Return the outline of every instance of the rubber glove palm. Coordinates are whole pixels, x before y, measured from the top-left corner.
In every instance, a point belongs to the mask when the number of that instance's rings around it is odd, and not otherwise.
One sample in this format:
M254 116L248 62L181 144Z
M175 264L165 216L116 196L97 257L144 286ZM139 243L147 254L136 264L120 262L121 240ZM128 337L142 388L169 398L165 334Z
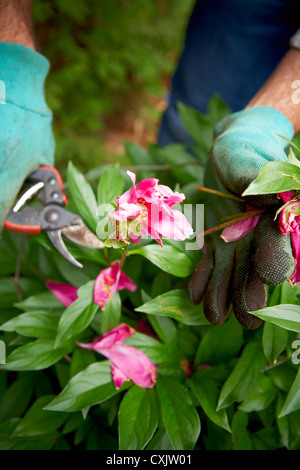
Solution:
M44 93L44 83L49 70L49 61L39 53L21 45L6 43L0 43L0 83L1 87L0 122L0 227L1 232L6 217L26 177L40 165L53 165L54 159L54 140L52 130L52 113L46 103Z
M262 321L249 313L266 305L266 285L279 285L293 274L295 265L289 236L283 236L274 218L279 202L276 195L245 198L246 202L253 207L266 209L261 216L255 229L239 241L226 243L220 237L220 231L216 232L205 239L207 252L197 266L190 284L190 293L194 303L199 303L204 297L204 311L208 320L214 324L222 324L226 318L231 304L238 320L245 328L257 328ZM281 134L291 140L293 139L293 126L285 116L273 108L265 107L254 107L242 111L225 118L215 128L215 140L206 169L205 185L210 188L240 196L251 182L257 177L260 168L270 160L286 161L286 141L276 134ZM243 212L247 204L213 195L207 195L205 207L206 229L219 225L222 217Z

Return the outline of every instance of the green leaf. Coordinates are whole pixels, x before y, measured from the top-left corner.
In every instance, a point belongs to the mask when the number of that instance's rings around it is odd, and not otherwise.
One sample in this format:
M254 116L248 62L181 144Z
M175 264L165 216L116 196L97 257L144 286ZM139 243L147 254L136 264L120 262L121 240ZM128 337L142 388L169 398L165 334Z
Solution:
M25 336L42 338L47 339L54 339L59 319L58 316L53 313L48 313L47 311L43 311L35 310L36 311L28 312L24 313L15 317L1 325L0 330L5 331L15 331L19 334Z
M188 255L178 250L174 247L170 245L165 244L163 248L158 245L151 244L145 246L133 249L128 251L129 255L137 254L143 256L164 271L178 277L186 277L193 273L194 267L192 262Z
M97 221L97 209L98 205L93 191L90 185L80 171L69 161L67 172L68 187L70 191L73 201L78 209L79 213L92 230L96 231Z
M184 145L176 143L174 144L170 144L163 148L159 150L159 155L162 155L163 161L170 165L170 171L172 174L180 184L185 184L191 182L196 182L200 185L203 178L204 170L204 165L200 161L193 158Z
M277 326L269 322L265 322L264 326L263 335L263 347L265 355L269 363L273 364L281 352L286 348L288 340L288 332L284 329Z
M19 436L30 437L47 434L49 434L57 430L66 420L69 414L65 413L52 412L43 410L43 408L53 397L53 395L46 395L38 398L26 413L24 417L20 422L15 429L13 433L13 437Z
M115 292L115 293L109 302L105 305L105 309L101 313L101 330L102 334L106 333L114 328L119 325L121 317L121 309L122 305L120 296L119 292Z
M268 307L255 311L251 311L250 313L265 321L272 323L282 328L292 331L300 332L300 306L296 305L285 304L281 304L276 306Z
M273 161L266 164L260 169L258 177L252 182L241 196L263 194L277 193L292 190L300 190L300 169L298 166L284 162Z
M34 385L34 376L30 373L20 373L11 385L7 387L7 388L0 402L0 421L3 422L7 421L9 419L23 415L23 414L27 408L32 396Z
M208 152L210 149L213 142L213 126L209 118L192 107L186 105L181 102L177 102L177 107L179 115L187 131L197 144L199 144L204 151Z
M217 387L207 380L193 381L195 380L189 380L188 382L194 394L202 408L207 417L217 425L229 432L231 431L228 421L227 415L225 410L216 411L219 393Z
M47 368L60 360L64 356L70 353L73 348L73 343L69 342L64 344L64 346L60 348L54 349L54 341L49 339L39 339L34 342L27 343L24 345L16 349L7 357L6 363L7 364L1 367L7 370L14 370L18 371L25 370L38 370Z
M217 409L219 410L228 406L235 402L240 402L246 399L249 394L255 389L258 380L266 364L266 359L257 342L250 342L245 347L242 354L229 377L226 381L221 391Z
M247 414L241 411L237 411L234 415L232 422L232 436L234 444L233 450L253 450L253 446L251 438L247 430L248 422L248 418Z
M278 389L272 384L271 380L267 377L262 377L258 382L255 390L249 394L239 407L238 409L247 413L254 411L259 411L263 410L269 406L276 397L278 393Z
M72 377L86 368L91 364L95 362L96 362L96 353L92 350L86 350L79 347L74 349L74 351L72 355L72 359L70 367L70 376Z
M97 190L98 202L100 204L107 203L111 203L114 199L116 197L121 195L123 190L124 184L124 179L122 173L118 164L116 164L108 167L104 172L99 181Z
M97 304L93 303L93 295L94 281L91 281L78 289L78 298L70 306L66 308L59 321L55 346L58 347L69 339L74 337L80 333L90 324L99 308Z
M156 339L148 335L137 332L132 336L124 341L124 344L127 344L140 350L149 357L149 359L155 363L162 363L167 361L169 357L169 351L166 346Z
M128 388L129 384L125 383L119 390L116 389L112 381L111 370L111 365L110 361L100 361L92 364L72 378L59 395L48 405L43 408L47 410L60 411L75 412L100 403Z
M0 302L1 308L11 308L12 305L18 302L18 298L16 289L16 285L12 277L1 277L0 290ZM18 283L22 296L24 297L32 295L41 290L41 283L26 278L21 277L18 279Z
M169 317L164 317L157 315L150 315L148 318L150 324L157 335L164 343L169 343L167 342L173 341L172 340L176 334L176 328L175 324L172 319L168 318Z
M153 159L149 152L140 146L134 143L130 142L124 142L124 146L126 154L133 165L138 166L149 166L149 167L153 166ZM140 170L138 171L140 178L148 178L149 176L149 171Z
M140 312L153 315L161 315L172 318L182 323L189 325L204 325L208 323L199 305L192 304L185 289L175 289L175 290L167 292L155 298L135 309Z
M204 336L201 340L195 359L195 365L207 364L214 365L227 362L238 354L242 346L243 340L243 329L234 316L233 315L230 319L221 325L213 326Z
M300 162L293 151L291 147L289 150L289 152L287 160L288 163L295 165L299 167L300 167Z
M287 281L277 287L280 287L280 291L281 295L280 296L280 301L276 303L279 304L294 304L299 305L300 303L300 285L295 286L291 286L291 284Z
M24 301L20 302L14 304L14 306L22 310L28 311L35 310L43 310L47 304L47 310L56 309L62 309L62 305L60 301L49 291L44 291L46 292L41 292L35 295L27 297Z
M200 420L197 412L192 403L191 397L182 384L174 379L167 377L160 377L156 386L161 409L162 417L164 424L170 440L175 450L192 450L196 443L201 430Z
M147 444L153 435L157 427L158 421L158 407L154 389L144 389L134 385L125 395L121 403L118 414L119 430L119 450L142 450Z
M299 369L295 379L289 392L285 402L281 410L279 417L282 417L300 409L300 369Z

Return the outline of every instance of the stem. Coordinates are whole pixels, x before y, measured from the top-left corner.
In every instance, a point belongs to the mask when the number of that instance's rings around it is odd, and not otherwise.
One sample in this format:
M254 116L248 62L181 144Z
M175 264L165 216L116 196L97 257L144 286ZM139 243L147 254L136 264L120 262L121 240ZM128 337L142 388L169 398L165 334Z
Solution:
M16 292L19 302L22 302L23 300L19 283L20 271L20 269L22 261L22 256L25 245L26 239L27 241L27 236L25 235L24 234L21 240L20 246L16 263L15 273L13 279L13 280L15 284Z
M124 251L122 254L122 256L120 262L120 268L122 269L126 260L127 255L128 257L127 251Z
M107 266L111 265L110 264L109 256L108 254L108 250L106 246L104 246L104 254Z
M198 237L202 237L220 230L225 228L238 222L246 219L259 214L265 211L265 209L258 209L256 210L250 211L243 213L239 216L238 216L234 219L232 219L217 226L211 228L199 234ZM228 216L231 217L233 216Z
M205 187L201 186L196 186L196 189L200 191L205 192L216 195L226 198L234 200L240 202L245 202L243 198L241 198L230 193L225 193L220 191Z

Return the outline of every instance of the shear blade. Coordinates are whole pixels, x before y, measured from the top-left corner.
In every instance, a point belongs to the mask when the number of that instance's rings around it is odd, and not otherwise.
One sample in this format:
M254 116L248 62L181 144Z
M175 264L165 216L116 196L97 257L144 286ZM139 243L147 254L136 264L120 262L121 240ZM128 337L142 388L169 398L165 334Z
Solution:
M77 225L71 225L67 227L62 228L61 230L64 236L65 236L70 240L75 243L87 247L96 248L100 249L104 248L104 243L98 239L96 235L92 232L82 223Z
M69 262L80 269L84 266L76 260L70 253L67 249L62 239L61 232L61 230L47 230L46 233L49 239L58 252Z

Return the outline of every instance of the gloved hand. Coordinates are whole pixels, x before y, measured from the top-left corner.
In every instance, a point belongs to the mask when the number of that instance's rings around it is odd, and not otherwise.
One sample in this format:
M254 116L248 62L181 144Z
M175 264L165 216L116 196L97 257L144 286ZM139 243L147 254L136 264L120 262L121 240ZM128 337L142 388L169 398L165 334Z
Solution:
M220 324L224 322L231 303L238 321L246 328L256 328L261 324L261 320L247 312L264 307L267 299L266 285L279 285L293 274L295 265L289 236L282 236L279 226L273 219L280 203L276 195L245 197L245 201L253 207L267 209L261 216L255 229L239 241L226 243L220 236L221 230L204 238L207 252L198 264L189 286L191 298L197 304L204 298L204 311L207 318L212 324ZM260 168L269 161L285 161L287 157L285 151L286 141L275 134L280 134L292 140L294 132L292 124L283 114L272 108L261 106L246 109L223 119L215 128L215 139L205 172L205 187L241 196L243 192L257 176ZM205 228L207 229L221 224L221 218L227 215L238 214L245 211L246 204L209 194L206 198L205 211Z
M44 83L49 70L49 62L44 56L26 47L17 44L5 43L0 43L0 85L1 93L0 116L0 229L0 233L6 217L26 177L41 165L48 165L53 166L55 145L52 130L52 113L46 103L44 93Z

